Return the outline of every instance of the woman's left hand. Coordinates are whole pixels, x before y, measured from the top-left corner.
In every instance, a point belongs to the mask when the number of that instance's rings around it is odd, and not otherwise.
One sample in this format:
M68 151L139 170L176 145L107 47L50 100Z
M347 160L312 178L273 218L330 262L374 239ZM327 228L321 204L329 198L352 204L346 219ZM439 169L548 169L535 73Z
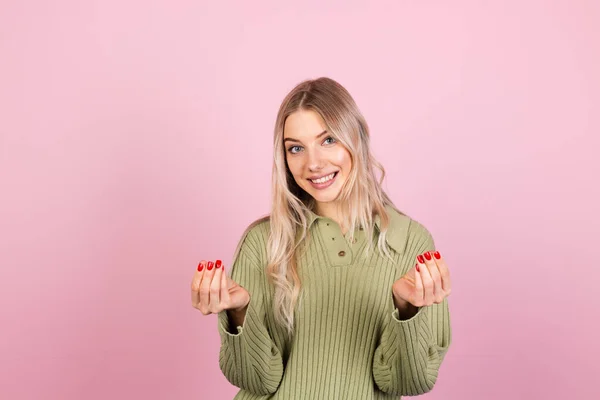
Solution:
M429 251L417 256L415 266L393 284L392 291L396 307L405 308L409 304L415 307L421 307L440 303L451 294L451 285L449 271L444 260L441 256L439 252L429 252Z

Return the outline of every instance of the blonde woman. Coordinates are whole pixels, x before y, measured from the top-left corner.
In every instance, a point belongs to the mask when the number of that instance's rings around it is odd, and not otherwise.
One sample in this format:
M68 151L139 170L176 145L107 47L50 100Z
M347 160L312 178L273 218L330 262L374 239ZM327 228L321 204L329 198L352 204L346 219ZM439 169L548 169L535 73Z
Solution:
M221 341L219 365L227 380L241 389L234 398L239 400L260 399L398 399L400 395L412 396L431 391L437 379L439 369L451 342L451 330L447 298L451 291L448 267L434 245L432 235L423 225L398 210L381 187L386 171L371 155L367 123L348 91L334 80L324 77L299 83L283 100L275 123L271 214L248 225L238 244L229 277L221 261L201 261L192 283L192 304L205 315L217 312ZM376 168L381 171L380 181L375 174Z

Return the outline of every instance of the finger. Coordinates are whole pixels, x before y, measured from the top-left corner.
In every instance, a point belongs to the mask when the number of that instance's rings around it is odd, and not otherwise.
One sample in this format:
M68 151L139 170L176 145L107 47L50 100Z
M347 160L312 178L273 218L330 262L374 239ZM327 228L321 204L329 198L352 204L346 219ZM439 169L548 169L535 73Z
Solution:
M221 289L220 287L221 303L224 304L228 305L230 304L230 300L228 283L228 279L227 274L225 269L223 267L223 271L221 277Z
M433 303L434 297L434 283L426 263L426 261L423 255L419 255L418 258L422 281L423 281L424 299L425 305L429 305Z
M213 279L210 284L210 294L209 311L213 313L220 311L220 295L221 279L223 269L221 260L216 260Z
M210 286L214 272L214 264L212 261L208 261L200 286L200 310L205 314L209 313L210 295Z
M433 293L435 303L440 303L445 296L442 285L441 273L440 272L435 259L432 252L429 251L424 253L425 261L434 284Z
M419 268L419 263L417 261L416 268L417 266L415 273L415 303L412 305L419 307L423 306L424 300L424 290L423 283L420 270L424 269L420 267Z
M445 295L447 296L450 294L451 290L450 272L444 259L438 251L434 252L434 258L436 259L436 263L440 272L441 277L442 281L442 285Z
M192 282L191 289L192 304L195 308L197 306L200 300L199 295L199 289L200 283L202 279L203 272L205 269L205 260L201 260L194 275Z

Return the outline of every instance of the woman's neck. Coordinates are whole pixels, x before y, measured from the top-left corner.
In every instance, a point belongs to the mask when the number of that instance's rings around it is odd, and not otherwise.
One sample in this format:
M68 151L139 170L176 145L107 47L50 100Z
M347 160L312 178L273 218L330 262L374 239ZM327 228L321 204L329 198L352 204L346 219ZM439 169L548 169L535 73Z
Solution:
M326 203L317 203L316 208L316 214L325 217L329 218L336 222L339 225L343 235L347 234L347 227L343 226L343 222L342 213L340 209L336 204L332 202Z

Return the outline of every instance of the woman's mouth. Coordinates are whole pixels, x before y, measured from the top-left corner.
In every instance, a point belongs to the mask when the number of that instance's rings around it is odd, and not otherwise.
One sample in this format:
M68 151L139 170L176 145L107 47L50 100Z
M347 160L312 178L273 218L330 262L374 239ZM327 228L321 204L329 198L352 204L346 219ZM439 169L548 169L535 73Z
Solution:
M335 180L337 176L339 171L336 171L336 172L315 181L308 179L311 184L315 189L320 189L318 190L324 189L332 185Z

